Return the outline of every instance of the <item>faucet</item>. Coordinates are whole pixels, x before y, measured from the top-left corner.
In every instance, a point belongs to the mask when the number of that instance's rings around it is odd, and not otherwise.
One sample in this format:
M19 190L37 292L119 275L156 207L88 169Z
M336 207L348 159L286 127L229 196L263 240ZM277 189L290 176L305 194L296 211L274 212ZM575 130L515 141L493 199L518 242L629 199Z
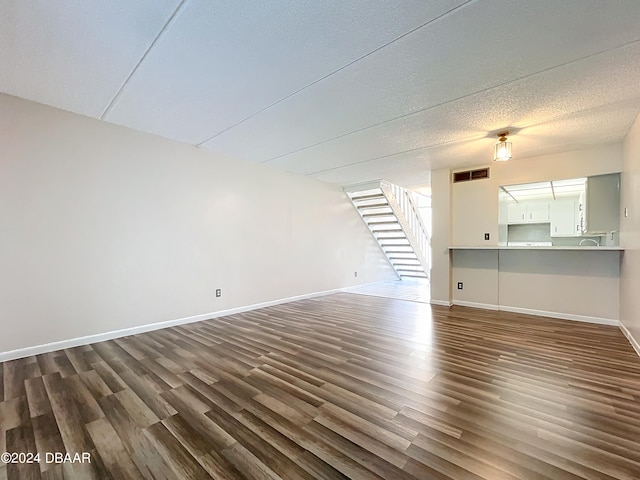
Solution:
M579 246L583 246L584 242L591 242L596 246L600 246L599 242L593 239L589 238L584 238L579 242Z

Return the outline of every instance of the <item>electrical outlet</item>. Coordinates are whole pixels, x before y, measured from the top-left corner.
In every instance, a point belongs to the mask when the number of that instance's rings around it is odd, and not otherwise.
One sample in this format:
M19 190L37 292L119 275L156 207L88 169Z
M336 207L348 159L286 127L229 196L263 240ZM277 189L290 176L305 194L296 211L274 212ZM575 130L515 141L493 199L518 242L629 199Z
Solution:
M216 289L215 294L216 297L221 297L221 289Z
M489 233L485 233L484 235L484 239L485 241L490 240L490 235Z
M357 277L358 276L358 272L356 270L354 273L354 277Z
M457 289L462 290L463 288L463 282L458 282L457 285Z

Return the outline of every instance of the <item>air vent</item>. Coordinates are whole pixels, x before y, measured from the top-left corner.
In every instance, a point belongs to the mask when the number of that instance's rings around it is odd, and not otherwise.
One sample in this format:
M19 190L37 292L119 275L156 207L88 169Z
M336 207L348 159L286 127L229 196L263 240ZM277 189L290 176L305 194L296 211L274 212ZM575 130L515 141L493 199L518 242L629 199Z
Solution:
M480 169L458 172L454 172L453 177L453 183L489 178L489 167L484 168Z

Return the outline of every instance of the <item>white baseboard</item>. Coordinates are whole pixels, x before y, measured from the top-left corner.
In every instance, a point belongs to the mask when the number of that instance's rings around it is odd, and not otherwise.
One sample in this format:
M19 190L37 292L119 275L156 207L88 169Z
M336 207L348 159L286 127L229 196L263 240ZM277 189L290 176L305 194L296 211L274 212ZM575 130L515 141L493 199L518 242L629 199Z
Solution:
M634 338L626 327L620 322L619 327L632 346L636 353L640 356L640 343Z
M433 305L437 305L449 307L453 305L452 304L451 302L447 300L443 300L431 299L429 303Z
M557 312L537 310L533 309L500 305L454 300L453 305L484 309L488 310L512 312L536 316L541 316L567 320L609 325L617 326L621 323L617 319L613 319L598 317L587 316Z
M64 349L76 347L123 337L201 321L244 312L304 299L312 298L342 292L341 288L291 297L245 306L172 320L160 322L91 335L13 350L5 352L0 352L0 362L3 362Z
M570 320L583 322L618 326L620 322L616 319L612 319L600 317L585 316L581 315L562 313L561 312L545 311L525 308L500 305L499 310L515 313L520 313L529 315L550 317L560 319Z
M452 305L468 307L477 308L496 311L501 309L498 305L473 302L454 300Z

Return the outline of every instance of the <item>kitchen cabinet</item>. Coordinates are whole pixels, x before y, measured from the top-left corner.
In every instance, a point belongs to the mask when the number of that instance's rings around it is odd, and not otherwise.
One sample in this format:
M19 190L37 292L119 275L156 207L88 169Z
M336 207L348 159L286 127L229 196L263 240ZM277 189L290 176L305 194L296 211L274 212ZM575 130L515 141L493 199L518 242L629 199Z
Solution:
M620 173L615 173L588 177L586 185L586 219L585 232L592 234L603 234L618 231L620 224Z
M544 223L549 222L549 202L532 202L527 204L527 223Z
M507 224L526 223L526 204L522 203L517 203L509 203L507 209Z
M580 203L578 199L570 198L564 198L551 201L549 205L550 233L550 237L559 237L578 236L582 234L582 230L580 222Z
M507 205L507 223L510 224L537 223L545 223L549 222L549 201L535 201L533 202L512 202Z

